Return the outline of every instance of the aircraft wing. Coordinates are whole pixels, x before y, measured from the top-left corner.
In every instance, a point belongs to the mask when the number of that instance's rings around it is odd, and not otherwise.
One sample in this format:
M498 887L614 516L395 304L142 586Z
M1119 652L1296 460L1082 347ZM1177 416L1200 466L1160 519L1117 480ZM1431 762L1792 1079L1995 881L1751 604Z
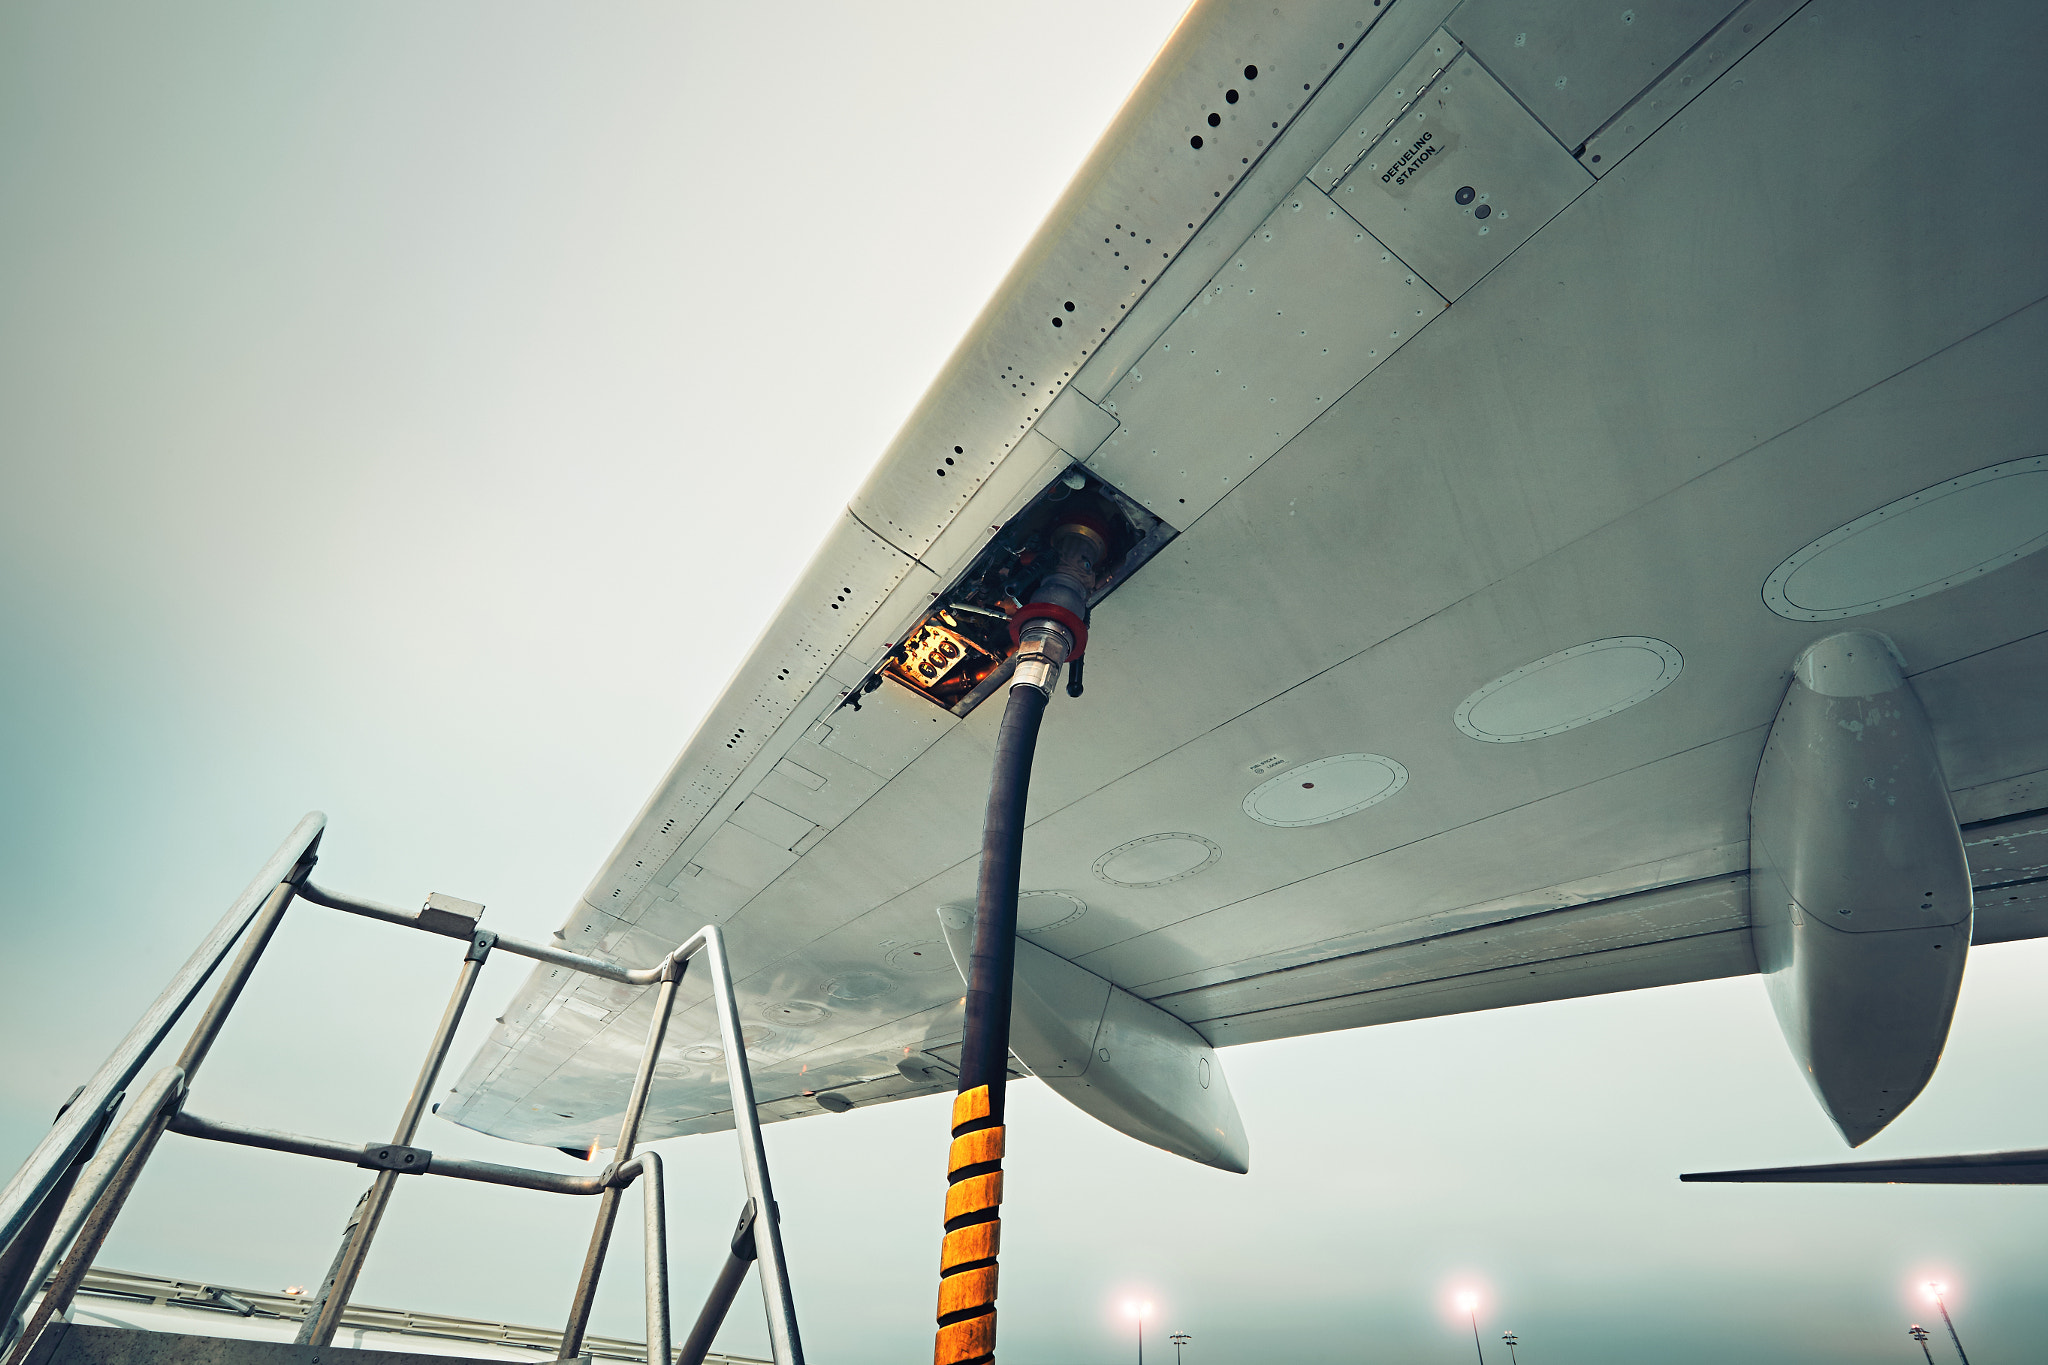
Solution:
M2048 135L2048 11L2012 2L1944 11L1863 0L1688 0L1615 7L1494 0L1260 4L1205 0L1194 7L559 932L573 950L641 966L708 921L727 934L765 1118L948 1090L963 989L938 911L971 904L999 705L945 704L883 675L1018 517L1075 465L1144 512L1150 556L1094 607L1083 698L1053 698L1032 779L1020 930L1027 941L1190 1027L1209 1046L1753 972L1749 831L1760 760L1796 656L1841 621L1888 636L1925 711L1968 850L1977 942L2036 936L2048 918L2048 554L2048 384L2048 269L2033 152ZM572 1148L611 1144L647 1024L647 993L540 968L440 1111L499 1136ZM727 1126L721 1054L704 984L686 980L648 1114L653 1137Z

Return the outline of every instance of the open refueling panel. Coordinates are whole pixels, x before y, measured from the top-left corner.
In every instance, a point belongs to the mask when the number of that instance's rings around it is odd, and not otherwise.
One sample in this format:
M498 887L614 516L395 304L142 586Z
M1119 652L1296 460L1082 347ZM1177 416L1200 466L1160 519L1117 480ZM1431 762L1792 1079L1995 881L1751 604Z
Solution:
M1017 637L1013 622L1055 560L1050 540L1055 529L1079 518L1107 533L1108 551L1101 562L1109 568L1088 600L1090 608L1116 589L1178 532L1132 499L1079 466L1072 466L1035 496L991 541L847 702L852 705L887 678L964 717L1008 678Z

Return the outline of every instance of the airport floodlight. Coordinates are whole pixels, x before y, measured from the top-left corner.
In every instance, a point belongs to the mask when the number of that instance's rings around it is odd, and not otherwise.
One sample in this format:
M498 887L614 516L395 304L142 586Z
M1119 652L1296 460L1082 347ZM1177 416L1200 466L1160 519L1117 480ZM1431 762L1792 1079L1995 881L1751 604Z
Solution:
M1945 1303L1945 1294L1948 1287L1945 1283L1929 1281L1926 1285L1927 1291L1939 1310L1962 1365L1968 1365L1968 1357L1961 1344L1959 1336Z
M1484 1356L1476 1320L1476 1311L1479 1300L1479 1294L1471 1289L1458 1292L1455 1301L1460 1308L1467 1312L1473 1335L1478 1365L1484 1365Z
M1502 1340L1510 1351L1511 1365L1516 1365L1515 1348L1518 1344L1519 1339L1517 1334L1511 1331L1503 1331Z
M1143 1365L1143 1338L1145 1317L1152 1313L1154 1306L1150 1301L1126 1301L1125 1308L1127 1315L1135 1319L1137 1326L1138 1365Z
M1925 1328L1917 1324L1908 1327L1908 1335L1918 1343L1922 1348L1927 1365L1933 1365L1931 1351L1928 1345L1929 1334Z
M1192 1340L1191 1335L1184 1332L1177 1332L1170 1335L1169 1341L1174 1345L1176 1353L1176 1365L1181 1365L1181 1356L1182 1348Z

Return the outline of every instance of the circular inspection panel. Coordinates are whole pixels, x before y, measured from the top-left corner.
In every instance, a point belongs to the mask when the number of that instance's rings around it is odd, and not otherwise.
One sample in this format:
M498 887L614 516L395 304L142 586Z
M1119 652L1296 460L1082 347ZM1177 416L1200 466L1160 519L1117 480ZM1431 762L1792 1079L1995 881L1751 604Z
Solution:
M1785 560L1767 579L1762 590L1766 606L1783 618L1806 621L1836 620L1884 609L1957 586L2048 546L2048 456L2036 456L1995 465L1940 483L1868 513L1815 540Z
M806 1001L770 1001L759 1006L757 1012L762 1019L778 1024L797 1026L816 1023L828 1013L823 1005Z
M1193 876L1210 866L1220 855L1220 846L1202 836L1170 831L1129 841L1106 852L1093 863L1092 871L1096 877L1114 886L1136 888L1161 886Z
M884 957L887 965L898 970L909 972L927 972L954 969L954 963L945 942L938 940L925 940L904 944L893 949Z
M1456 726L1471 738L1494 743L1516 743L1551 736L1615 714L1655 695L1678 677L1684 662L1677 648L1652 637L1614 637L1583 644L1534 661L1486 684L1460 703L1453 716Z
M1018 899L1017 930L1023 934L1038 934L1064 927L1078 920L1086 913L1087 904L1079 898L1066 892L1049 890L1022 891Z
M722 1061L724 1055L721 1046L709 1044L696 1044L683 1048L682 1055L685 1060L698 1063L716 1063Z
M1406 768L1394 759L1374 754L1357 753L1328 756L1283 772L1253 789L1243 800L1243 809L1248 816L1270 826L1291 828L1315 825L1337 820L1388 799L1402 789L1409 777Z

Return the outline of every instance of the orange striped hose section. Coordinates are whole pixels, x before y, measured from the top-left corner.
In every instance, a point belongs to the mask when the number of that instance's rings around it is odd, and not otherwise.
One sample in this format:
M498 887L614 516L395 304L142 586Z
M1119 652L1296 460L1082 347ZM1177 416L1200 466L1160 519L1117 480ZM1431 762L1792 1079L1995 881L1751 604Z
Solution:
M997 1266L1005 1127L992 1121L989 1088L982 1086L958 1095L954 1104L942 1251L934 1365L980 1365L993 1360L996 1325Z

